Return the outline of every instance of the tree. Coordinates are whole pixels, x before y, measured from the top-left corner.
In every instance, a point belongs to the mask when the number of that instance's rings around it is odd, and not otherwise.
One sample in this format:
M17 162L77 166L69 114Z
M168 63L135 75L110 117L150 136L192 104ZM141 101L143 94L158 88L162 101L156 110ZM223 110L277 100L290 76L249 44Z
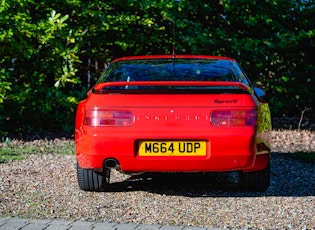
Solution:
M33 127L54 128L59 123L55 120L64 121L60 110L69 109L73 112L77 101L74 96L66 95L58 88L69 83L74 84L79 82L80 80L76 73L76 69L74 65L80 61L77 55L78 49L77 45L73 41L71 31L67 26L68 15L63 15L48 7L42 11L36 10L41 6L32 0L27 1L21 0L1 1L0 14L0 27L2 28L0 36L1 45L0 50L1 59L0 64L1 81L0 102L0 124L3 130L8 130L15 131L21 128L25 129L34 130Z
M163 54L171 54L173 42L173 23L176 22L176 54L198 54L230 56L238 60L254 82L266 89L270 98L272 114L299 114L296 105L309 108L314 104L315 70L313 58L315 51L314 27L315 23L314 15L315 5L313 1L269 0L260 1L252 0L182 1L168 0L115 0L103 1L61 0L57 1L19 0L2 0L0 8L0 127L7 132L55 130L72 131L74 114L76 103L84 97L86 89L93 85L110 60L117 57L132 55Z

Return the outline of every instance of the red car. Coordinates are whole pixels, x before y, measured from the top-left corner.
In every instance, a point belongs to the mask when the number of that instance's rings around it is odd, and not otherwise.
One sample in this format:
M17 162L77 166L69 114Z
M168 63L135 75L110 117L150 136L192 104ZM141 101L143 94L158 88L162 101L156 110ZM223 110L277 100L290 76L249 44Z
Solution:
M117 169L125 173L144 172L206 172L239 171L239 183L242 188L252 190L263 191L268 188L270 181L270 149L268 133L271 129L269 106L264 100L264 91L253 87L246 75L234 59L215 56L191 56L183 55L175 57L164 55L162 56L139 56L116 59L109 65L96 84L88 93L87 98L79 103L76 114L75 129L75 138L77 161L77 173L79 186L82 190L91 191L104 191L109 186L110 170Z

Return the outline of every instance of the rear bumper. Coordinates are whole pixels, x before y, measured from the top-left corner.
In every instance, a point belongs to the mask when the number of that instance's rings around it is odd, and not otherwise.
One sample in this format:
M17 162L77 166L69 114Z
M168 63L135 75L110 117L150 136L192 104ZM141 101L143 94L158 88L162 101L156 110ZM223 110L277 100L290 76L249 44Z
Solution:
M144 137L140 135L133 135L130 133L112 133L108 134L88 132L82 133L77 130L75 134L76 148L77 159L80 167L87 169L103 170L105 160L110 158L115 159L119 162L121 170L127 172L199 172L222 171L232 171L237 170L250 171L261 170L269 163L269 154L264 154L256 155L256 139L253 132L236 132L227 136L223 133L216 132L213 136L198 135L192 139L187 133L185 140L207 140L207 147L206 156L180 156L154 157L150 156L142 157L138 154L137 142L140 140L155 140L158 135L156 133L147 135ZM165 134L160 134L159 139L171 140L176 139L183 139L183 134L178 134L178 138L173 134L171 138Z

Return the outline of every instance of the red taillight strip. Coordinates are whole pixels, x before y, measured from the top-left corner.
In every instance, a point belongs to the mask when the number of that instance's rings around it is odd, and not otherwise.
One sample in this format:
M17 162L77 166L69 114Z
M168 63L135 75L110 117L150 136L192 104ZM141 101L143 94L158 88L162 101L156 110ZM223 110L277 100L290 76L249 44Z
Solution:
M254 127L256 124L257 116L257 112L255 109L251 109L247 110L237 109L239 110L215 110L211 112L210 117L211 124L214 126L250 126Z
M134 122L134 116L132 112L131 111L121 110L110 110L102 108L96 107L86 107L86 110L84 120L84 125L97 127L100 126L121 126L125 127L132 126Z

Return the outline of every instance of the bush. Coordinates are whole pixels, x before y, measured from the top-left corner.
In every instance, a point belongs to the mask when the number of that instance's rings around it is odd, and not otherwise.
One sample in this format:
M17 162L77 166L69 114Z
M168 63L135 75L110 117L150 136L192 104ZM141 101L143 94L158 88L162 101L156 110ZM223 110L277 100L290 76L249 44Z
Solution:
M91 1L72 0L68 1L7 0L0 3L0 56L0 135L19 132L69 131L73 129L73 122L76 103L83 98L87 88L91 87L110 60L119 56L157 54L172 54L173 21L176 21L176 53L232 56L241 64L252 80L266 90L270 98L271 112L276 116L300 114L297 104L301 108L314 106L315 90L315 69L313 61L315 54L315 31L312 19L315 11L315 4L311 1L252 1L246 0L234 1L226 0L210 2L205 0L197 1L153 1L149 0L129 1L125 0Z

